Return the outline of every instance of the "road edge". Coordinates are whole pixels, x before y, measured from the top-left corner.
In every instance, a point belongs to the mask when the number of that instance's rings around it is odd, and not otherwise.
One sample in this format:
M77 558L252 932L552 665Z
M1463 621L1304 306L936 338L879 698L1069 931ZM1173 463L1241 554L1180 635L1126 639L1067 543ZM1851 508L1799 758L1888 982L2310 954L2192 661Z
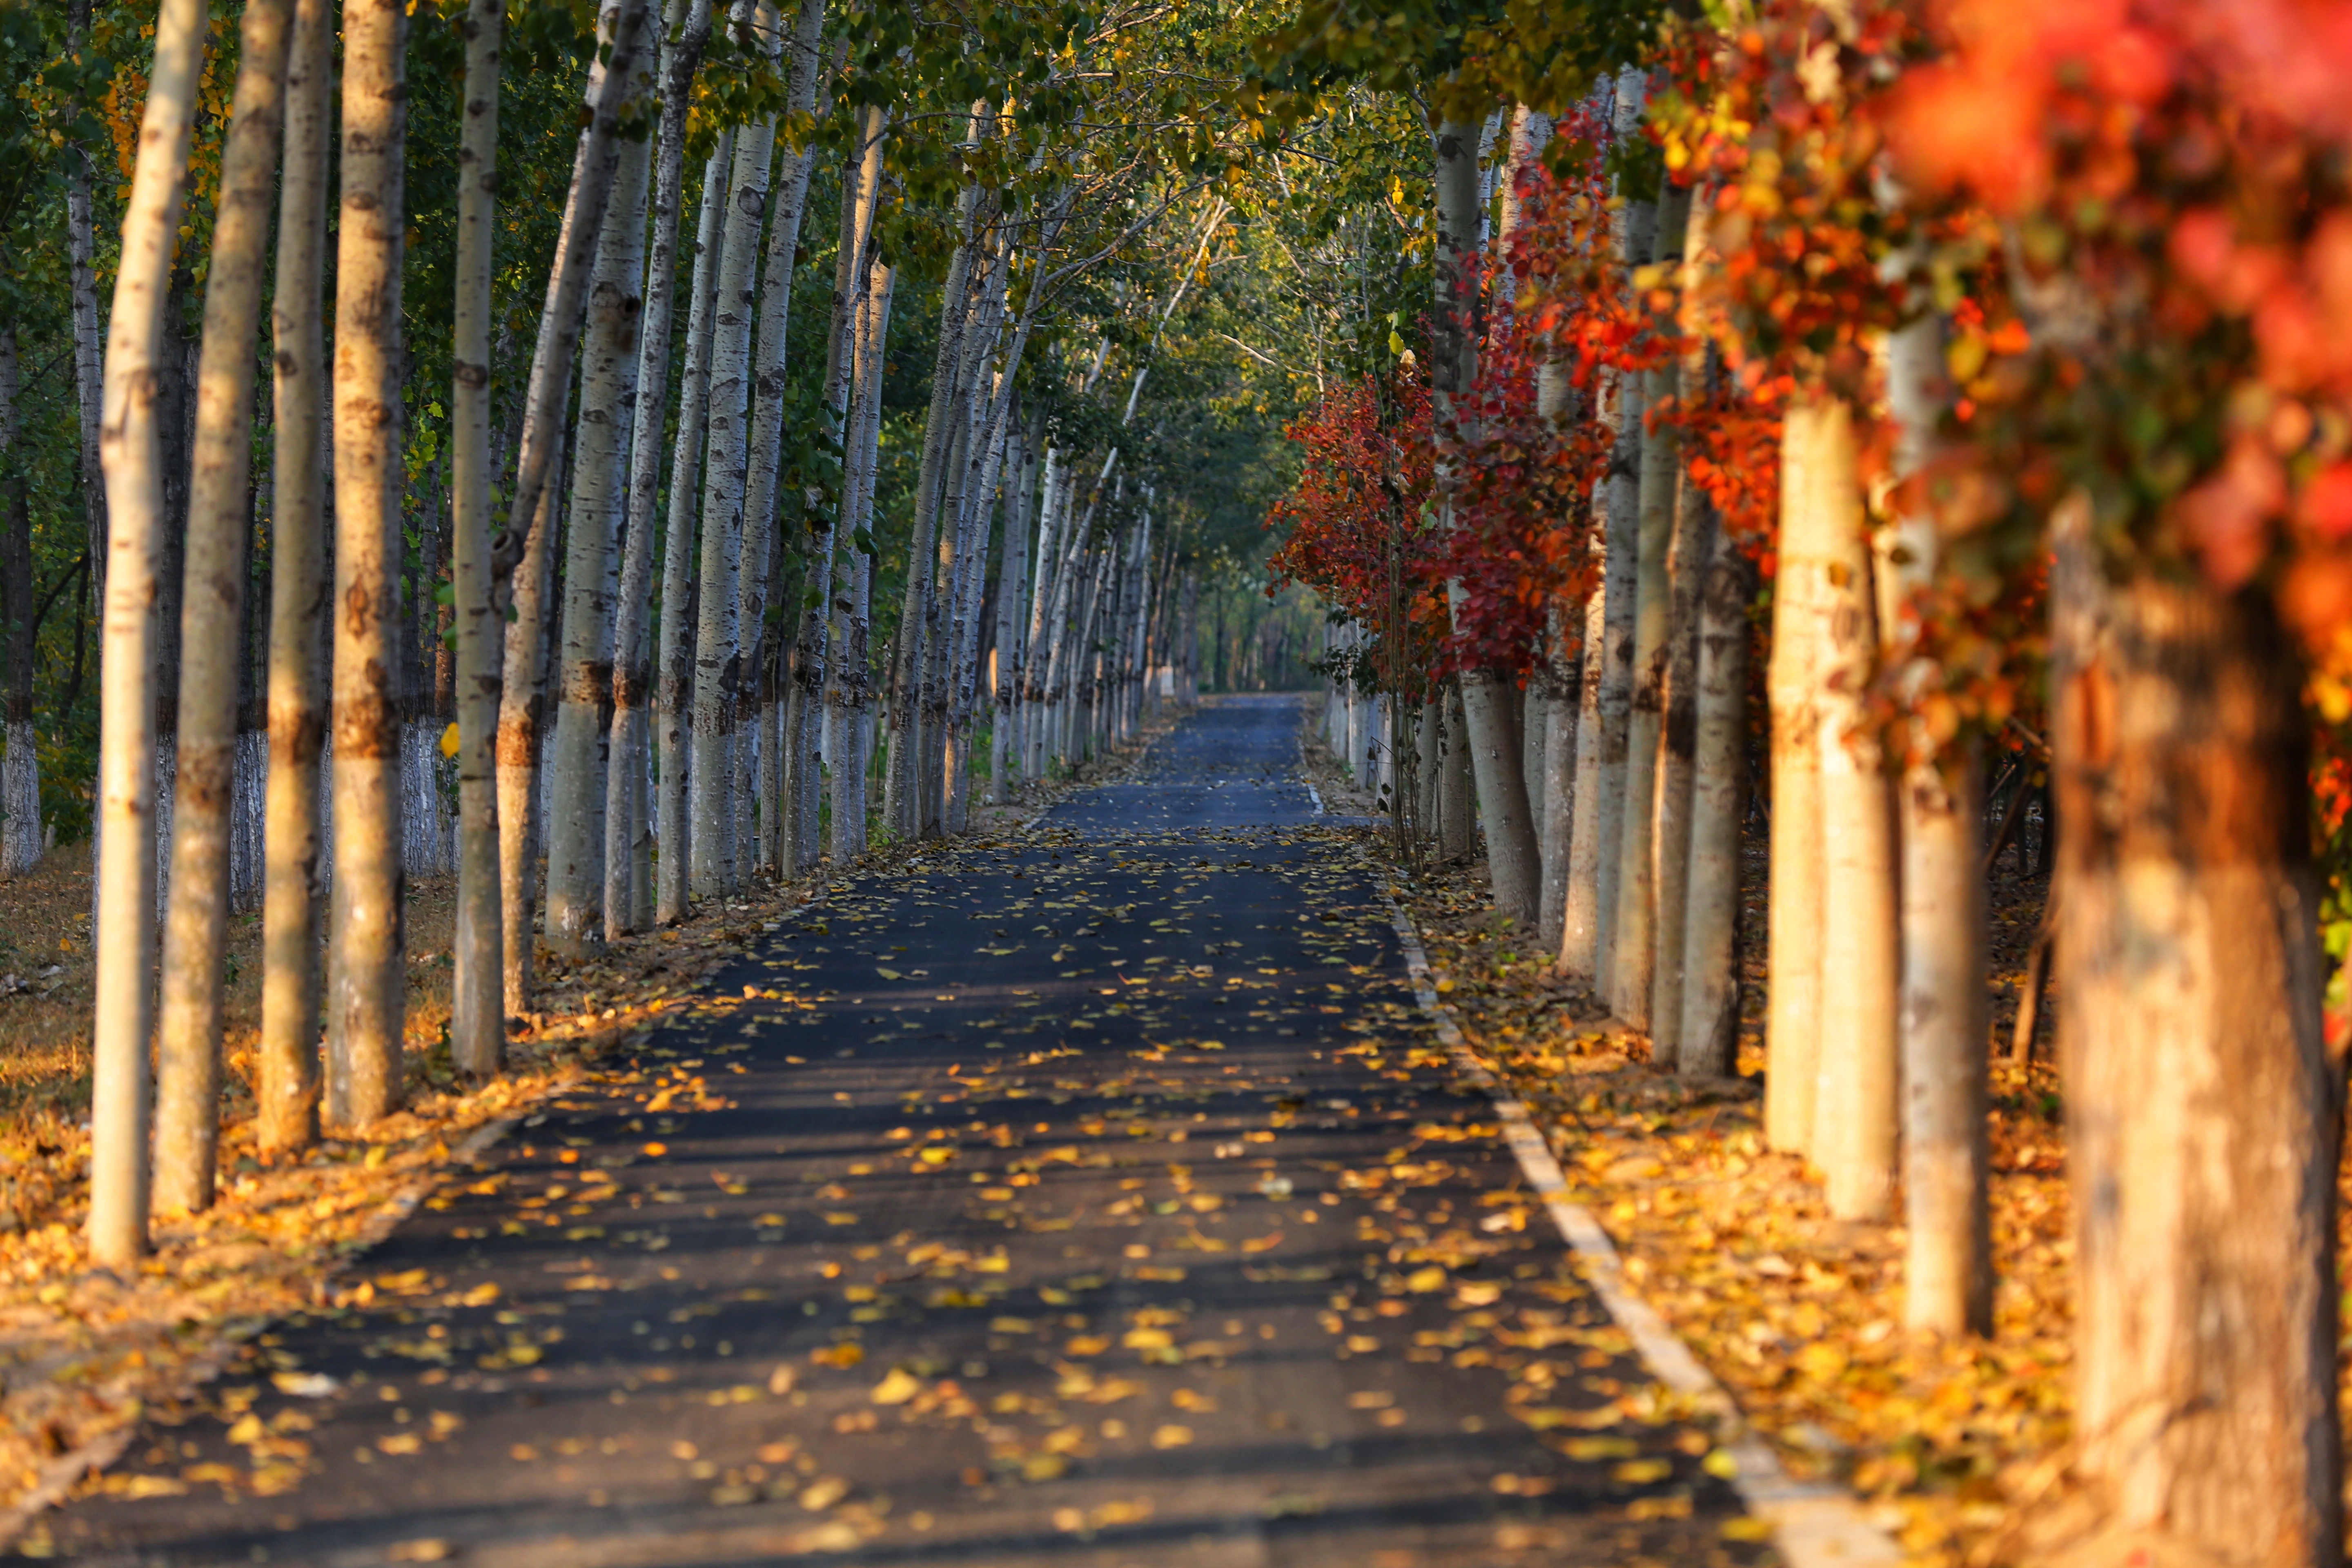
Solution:
M1487 1093L1519 1167L1586 1274L1594 1290L1658 1380L1692 1401L1717 1422L1721 1441L1737 1463L1733 1487L1752 1513L1772 1526L1776 1544L1790 1568L1880 1568L1904 1563L1904 1553L1846 1489L1791 1477L1721 1384L1628 1280L1612 1240L1590 1210L1569 1198L1562 1169L1525 1108L1470 1051L1449 1010L1439 1000L1418 931L1407 909L1382 883L1381 892L1397 932L1418 1003L1462 1073Z
M0 1552L10 1552L40 1516L65 1500L76 1484L93 1471L102 1471L121 1458L146 1417L143 1400L126 1421L44 1465L37 1481L14 1503L0 1511ZM319 1276L321 1285L354 1266L410 1216L452 1167L473 1161L519 1126L535 1102L479 1124L442 1161L383 1203L353 1240L357 1244L341 1266ZM209 1347L182 1366L182 1387L191 1392L219 1378L238 1347L278 1320L272 1316L234 1320L223 1326Z

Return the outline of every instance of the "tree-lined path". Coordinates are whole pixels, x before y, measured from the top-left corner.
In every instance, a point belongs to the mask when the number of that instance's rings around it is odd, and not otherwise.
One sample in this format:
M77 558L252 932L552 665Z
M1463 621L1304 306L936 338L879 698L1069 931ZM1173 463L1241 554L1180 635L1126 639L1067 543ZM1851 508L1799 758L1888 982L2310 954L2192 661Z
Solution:
M116 1469L193 1489L139 1499L134 1479L54 1521L59 1552L92 1563L727 1563L815 1552L858 1563L1444 1566L1507 1561L1715 1563L1750 1553L1718 1534L1737 1500L1705 1469L1702 1429L1654 1415L1654 1386L1579 1279L1476 1091L1457 1085L1414 1006L1390 915L1350 835L1318 825L1297 768L1296 699L1213 701L1157 745L1134 779L1082 792L1024 834L942 844L898 875L842 880L712 987L711 1001L608 1064L604 1087L571 1096L457 1174L363 1266L373 1300L277 1328L194 1405L152 1420ZM202 1464L266 1468L277 1461L276 1495L202 1485Z

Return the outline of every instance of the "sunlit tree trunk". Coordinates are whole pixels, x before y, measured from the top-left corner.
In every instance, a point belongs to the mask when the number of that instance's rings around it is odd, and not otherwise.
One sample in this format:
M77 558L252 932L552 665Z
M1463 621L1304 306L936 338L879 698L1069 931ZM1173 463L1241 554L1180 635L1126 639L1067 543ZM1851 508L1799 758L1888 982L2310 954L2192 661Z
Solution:
M1580 729L1575 823L1571 829L1571 868L1559 967L1605 991L1612 975L1629 749L1639 527L1639 485L1645 409L1640 375L1622 374L1604 378L1600 389L1600 421L1615 435L1609 473L1595 510L1603 554L1598 614L1587 609L1587 712ZM1629 268L1648 263L1656 216L1654 203L1630 200L1612 225L1616 257ZM1631 68L1619 74L1613 122L1620 139L1636 134L1644 78Z
M1675 1067L1687 1076L1727 1076L1735 1071L1740 1024L1741 975L1738 948L1741 882L1741 827L1747 804L1748 605L1754 591L1754 567L1738 541L1718 526L1700 602L1688 861L1682 966L1683 980Z
M2303 670L2262 589L2225 597L2195 579L2142 568L2116 579L2095 555L2089 505L2079 496L2062 504L2052 585L2056 699L2053 721L2064 900L2058 951L2061 1048L2079 1274L2074 1381L2079 1470L2104 1496L2117 1531L2159 1531L2205 1560L2312 1566L2341 1559L2336 1212L2345 1068L2324 1041L2318 879L2312 868Z
M1771 648L1765 679L1770 716L1770 829L1768 952L1766 1136L1771 1147L1799 1154L1812 1153L1816 1136L1815 1105L1820 1056L1824 849L1817 685L1828 675L1825 651L1821 648L1822 605L1834 541L1825 535L1832 522L1816 502L1826 432L1819 405L1803 403L1790 407L1781 437L1780 521L1774 581Z
M621 104L641 86L640 53L647 42L646 0L618 0L599 13L600 50L588 73L583 118L534 350L509 509L509 527L493 542L493 568L510 578L512 612L504 644L496 761L498 785L505 1011L518 1015L528 1008L533 952L535 863L539 853L538 803L553 574L552 532L566 431L564 416L594 256L620 162Z
M1914 756L1897 784L1900 856L1900 975L1906 1321L1911 1328L1949 1334L1991 1332L1992 1281L1990 1244L1987 1059L1989 1030L1985 887L1981 866L1982 780L1979 749L1972 740L1955 743L1940 756L1934 733L1915 718L1908 735ZM1915 473L1927 459L1944 405L1943 334L1939 319L1930 314L1890 335L1887 358L1888 405L1897 423L1896 477ZM1937 580L1939 535L1932 515L1902 516L1893 565L1904 591L1922 591ZM1887 626L1890 658L1904 658L1910 633Z
M7 661L4 735L0 735L0 878L13 878L34 868L42 850L33 706L34 616L34 574L28 490L19 457L21 372L15 328L0 328L0 541L5 541L0 571L7 579L5 615Z
M1681 466L1679 432L1670 425L1644 428L1639 459L1631 689L1622 826L1620 831L1618 884L1604 992L1615 1014L1638 1029L1649 1029L1659 937L1655 855L1660 751L1672 617L1671 544L1676 531ZM1653 261L1664 267L1680 263L1691 203L1689 188L1669 185L1655 212ZM1681 395L1681 367L1671 363L1644 374L1644 408L1656 408Z
M321 835L320 760L326 722L323 637L330 616L326 560L325 428L327 371L321 318L332 99L333 0L299 0L287 74L278 242L273 296L273 463L268 682L269 770L268 783L261 1030L257 1082L258 1144L265 1153L294 1152L315 1142L320 1119L319 1024L322 999L318 945Z
M659 71L661 107L652 200L652 237L641 323L627 508L616 615L606 816L604 921L607 940L646 928L655 921L653 831L648 793L652 760L646 709L650 685L648 627L653 593L653 553L675 316L675 277L688 121L693 86L711 26L710 0L668 0ZM681 426L694 403L690 389L680 404ZM700 344L689 336L689 358ZM699 287L688 312L701 303Z
M690 775L690 891L698 900L724 893L736 884L732 757L736 681L744 678L740 616L748 431L760 239L775 135L773 119L746 128L737 140L716 295L705 470ZM777 18L764 3L757 11L761 29L771 37Z
M496 161L504 6L501 0L470 0L466 18L467 68L461 132L452 405L453 491L453 599L457 641L456 683L459 807L458 879L450 1040L455 1065L477 1078L494 1076L502 1066L504 1038L496 752L500 654L491 567L490 336L496 214Z
M1702 590L1711 564L1717 521L1711 504L1685 476L1668 561L1671 596L1654 809L1653 868L1655 952L1649 1014L1657 1060L1678 1060L1685 982L1685 963L1696 773L1698 645Z
M164 505L154 395L170 270L186 187L190 136L206 27L203 0L162 0L110 322L100 443L109 512L99 795L101 832L96 928L89 1248L93 1263L119 1267L134 1261L147 1247L149 1053L152 1017L151 974L155 946L155 861L152 837L154 691L152 682L157 538Z
M1830 1211L1841 1218L1883 1219L1891 1214L1895 1182L1899 966L1893 795L1861 701L1874 673L1877 641L1873 560L1866 534L1851 412L1842 402L1822 399L1792 405L1787 419L1815 425L1815 458L1803 504L1817 514L1825 567L1819 583L1817 646L1823 659L1816 677L1822 847L1820 1055L1812 1158L1824 1173Z
M604 935L605 819L614 631L619 587L619 543L628 500L629 438L635 425L649 146L635 142L625 148L604 220L589 300L569 520L547 861L546 939L554 951L576 958L601 950Z
M404 882L400 823L399 728L394 686L404 482L400 317L404 219L406 11L401 0L344 0L334 371L335 595L332 694L334 826L328 1007L327 1118L338 1127L364 1128L391 1112L402 1099L405 979L402 933Z
M671 925L686 917L689 907L689 828L687 797L696 618L691 612L695 582L697 501L701 492L698 465L704 448L715 299L732 155L733 132L723 131L704 172L667 514L656 702L658 774L656 799L655 920Z
M221 1093L221 1036L230 849L257 331L280 146L291 0L249 0L242 19L231 124L224 148L207 282L183 601L180 697L170 903L162 952L154 1198L164 1211L209 1208L215 1191Z

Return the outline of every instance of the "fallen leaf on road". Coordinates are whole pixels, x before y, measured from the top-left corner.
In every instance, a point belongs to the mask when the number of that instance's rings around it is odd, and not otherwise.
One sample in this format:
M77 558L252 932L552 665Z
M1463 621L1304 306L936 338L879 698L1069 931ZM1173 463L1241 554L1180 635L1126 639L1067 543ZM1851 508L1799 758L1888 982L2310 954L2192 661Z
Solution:
M422 1538L393 1543L387 1550L387 1560L394 1562L429 1563L446 1561L456 1555L457 1549L449 1541L440 1538Z
M877 1405L890 1405L906 1403L921 1390L922 1381L902 1368L895 1368L871 1391L870 1400Z
M1166 1449L1190 1445L1193 1440L1193 1433L1190 1427L1178 1425L1163 1425L1156 1429L1151 1439L1152 1447L1157 1449Z

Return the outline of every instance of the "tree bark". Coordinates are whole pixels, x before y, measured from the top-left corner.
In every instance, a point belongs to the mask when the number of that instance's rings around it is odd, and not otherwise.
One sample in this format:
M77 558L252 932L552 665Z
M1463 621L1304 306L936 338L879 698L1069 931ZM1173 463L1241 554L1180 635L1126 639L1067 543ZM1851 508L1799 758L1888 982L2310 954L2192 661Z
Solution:
M1824 835L1817 685L1828 674L1818 637L1832 542L1823 533L1830 521L1814 502L1824 433L1819 408L1797 404L1784 421L1781 449L1780 529L1773 597L1772 646L1765 679L1770 715L1771 804L1769 898L1766 1136L1771 1148L1810 1155L1815 1144L1815 1106L1820 1055Z
M2232 597L2148 568L2111 580L2094 558L2088 505L2078 496L2063 505L2053 579L2056 763L2065 901L2060 942L2061 1040L2080 1275L2075 1384L2081 1472L2106 1492L2116 1529L2159 1531L2217 1559L2278 1564L2336 1563L2341 1553L2335 1180L2341 1136L2344 1068L2324 1043L2317 879L2311 866L2303 677L2291 640L2259 589Z
M12 878L32 870L43 853L33 700L35 587L28 487L16 454L20 437L20 368L16 330L0 327L0 540L5 540L5 559L0 559L6 587L5 612L7 665L5 701L0 707L5 732L0 735L0 879Z
M742 564L747 446L759 249L776 126L772 118L746 128L737 139L715 304L703 509L690 768L689 891L698 900L730 891L736 884L732 745L736 682L744 676L739 578ZM773 33L774 9L762 3L757 10L764 32Z
M1906 1321L1910 1328L1950 1335L1992 1331L1986 1078L1989 1033L1985 889L1979 868L1983 793L1981 750L1972 738L1939 753L1934 735L1915 718L1909 738L1913 758L1897 785L1901 902L1899 1024L1902 1060ZM1888 405L1897 423L1896 478L1916 473L1927 459L1946 399L1942 322L1932 312L1890 335L1887 360ZM1904 595L1924 590L1937 580L1940 538L1933 516L1918 513L1897 518L1899 544L1888 566ZM1916 632L1896 605L1886 631L1889 660L1916 656Z
M1701 602L1681 1008L1676 1068L1687 1076L1727 1076L1736 1070L1740 1019L1741 974L1738 949L1741 881L1741 826L1747 802L1748 604L1754 594L1754 567L1738 540L1718 527Z
M86 509L88 553L101 600L107 545L106 485L100 464L100 432L103 399L103 345L95 268L95 227L92 184L92 157L87 146L74 146L66 155L68 271L79 451L79 482ZM88 46L92 0L68 0L68 47L78 57Z
M701 494L697 463L704 449L715 300L734 132L723 131L704 174L667 517L656 710L658 771L656 801L655 920L661 924L675 924L689 912L689 855L686 778L689 766L688 726L692 699L697 499Z
M1792 407L1788 418L1815 425L1815 458L1805 504L1815 512L1824 545L1817 641L1823 661L1816 679L1822 853L1820 1037L1814 1161L1824 1172L1830 1212L1840 1218L1879 1220L1891 1215L1895 1175L1900 916L1895 879L1894 803L1875 735L1869 728L1861 700L1871 680L1878 642L1872 559L1864 515L1851 412L1842 402L1823 399Z
M870 535L888 326L897 270L877 258L869 268L857 334L852 402L852 437L844 455L848 466L842 525L845 535L835 591L840 617L834 635L835 745L837 751L832 774L832 856L838 866L865 853L867 843L868 793L867 781L872 721L870 628L873 552Z
M402 935L404 885L399 784L400 735L394 682L404 473L400 392L406 10L401 0L345 0L334 368L335 596L332 695L334 827L328 1010L327 1119L337 1127L365 1128L396 1109L402 1097L405 975Z
M640 327L628 492L616 616L605 825L604 911L606 940L647 928L655 919L649 791L651 759L646 706L650 680L647 630L653 593L652 550L661 478L661 437L665 426L674 321L678 221L683 195L685 141L693 85L711 26L709 0L668 0L659 68L661 108L652 199L652 240Z
M1680 472L1680 433L1669 424L1644 428L1640 450L1631 687L1622 826L1620 831L1618 884L1605 994L1615 1014L1639 1030L1649 1030L1658 946L1655 839L1658 773L1672 601L1667 563L1676 523ZM1668 186L1655 214L1653 260L1662 266L1680 263L1691 203L1688 187ZM1681 396L1681 367L1671 363L1645 374L1645 412Z
M1649 1011L1656 1060L1678 1061L1682 1051L1680 1033L1686 978L1685 968L1696 761L1697 669L1702 589L1712 563L1717 521L1713 507L1685 474L1682 479L1676 521L1666 566L1671 590L1654 811L1653 868L1655 957Z
M186 189L190 136L206 28L204 0L162 0L109 331L100 445L110 518L101 692L98 895L95 948L91 1166L88 1237L92 1263L122 1268L146 1249L148 1212L148 1053L152 1018L151 979L155 937L155 860L152 826L156 554L164 500L154 393L173 252Z
M992 685L993 717L991 737L990 803L1003 805L1010 800L1017 760L1015 700L1020 688L1025 647L1024 606L1027 598L1032 503L1035 480L1035 444L1041 420L1033 417L1030 428L1017 432L1019 446L1011 464L1013 479L1007 493L999 557L998 598L995 612L996 665Z
M628 501L629 437L635 426L649 145L636 142L625 147L606 211L590 292L567 537L547 874L546 941L558 952L575 959L602 951L604 925L605 814L615 605L619 595L619 544Z
M335 22L331 0L299 0L287 75L284 161L273 309L273 513L268 684L269 765L267 808L262 1016L257 1091L259 1149L266 1154L294 1152L315 1142L320 1121L319 1024L322 996L318 945L321 839L320 761L326 723L323 634L330 617L326 554L325 437L326 364L321 318Z
M737 618L748 659L738 692L738 726L746 709L757 701L767 657L777 647L765 624L781 493L779 485L788 386L788 330L797 249L815 151L814 143L788 153L776 182L776 209L771 223L752 377L753 393ZM802 0L792 43L786 112L796 117L811 112L823 72L824 0ZM758 841L741 843L742 874L760 865L773 872L780 862L757 853L752 842L772 842L780 804L773 792L750 788L753 747L746 741L734 749L739 831L756 795L762 816ZM757 759L761 777L775 777L775 726L768 724Z
M450 1039L454 1064L478 1079L495 1076L503 1065L503 924L500 919L496 743L500 683L499 631L491 566L493 459L490 450L490 335L496 206L496 161L504 6L501 0L470 0L466 18L467 66L461 127L452 408L453 479L453 606L457 626L457 768L459 801L458 881Z
M496 753L499 805L504 1010L511 1016L528 1008L533 952L538 780L548 659L548 602L552 593L553 544L548 535L560 513L555 482L568 433L563 420L594 254L620 160L620 108L638 82L647 0L618 0L599 14L600 51L590 69L579 140L531 364L506 530L495 538L490 556L514 614L506 627Z
M210 1206L215 1190L221 1095L221 1026L242 620L250 491L251 430L261 287L280 147L291 0L249 0L242 19L231 124L226 140L206 290L183 608L180 697L170 908L163 942L153 1198L164 1211L196 1212Z
M1431 379L1438 440L1440 528L1451 532L1459 466L1475 445L1476 434L1467 401L1476 375L1475 313L1478 292L1483 212L1475 127L1445 121L1434 130L1437 227ZM1538 917L1540 868L1510 699L1496 671L1477 668L1463 670L1459 682L1495 906L1507 919L1532 926ZM1448 584L1449 605L1458 624L1465 590L1456 582Z
M858 115L858 142L845 163L840 230L828 343L825 390L830 426L843 460L841 485L834 508L811 542L805 597L814 599L814 614L803 616L802 649L793 675L797 688L791 750L787 871L794 873L815 867L823 853L820 837L828 720L846 651L847 586L835 584L836 552L845 571L856 547L851 533L855 436L864 412L856 376L870 276L869 242L879 198L887 116L871 105ZM845 763L837 733L830 751L836 772Z

